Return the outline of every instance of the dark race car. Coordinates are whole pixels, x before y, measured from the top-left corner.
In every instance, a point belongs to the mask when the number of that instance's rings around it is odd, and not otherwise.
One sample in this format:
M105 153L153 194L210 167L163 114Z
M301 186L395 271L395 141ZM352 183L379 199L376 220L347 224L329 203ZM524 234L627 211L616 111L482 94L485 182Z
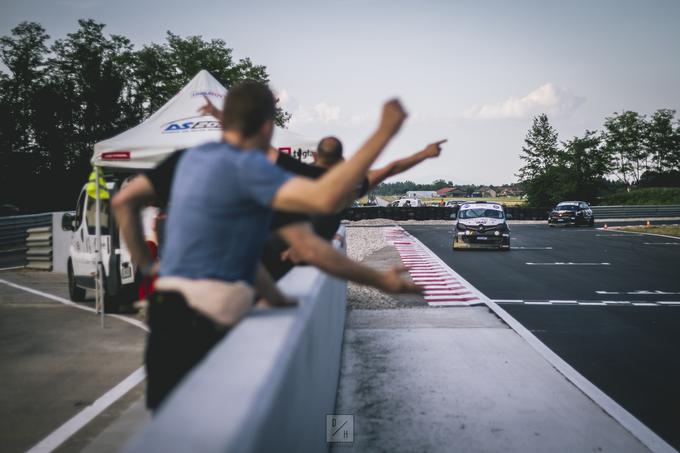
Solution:
M588 203L581 201L565 201L557 204L550 213L548 219L548 226L563 225L577 225L594 226L595 218L593 213Z

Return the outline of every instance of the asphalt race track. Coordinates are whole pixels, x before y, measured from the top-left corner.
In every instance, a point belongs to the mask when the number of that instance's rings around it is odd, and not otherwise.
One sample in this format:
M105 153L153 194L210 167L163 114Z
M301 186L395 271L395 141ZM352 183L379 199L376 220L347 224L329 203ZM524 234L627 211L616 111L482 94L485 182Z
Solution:
M403 226L450 266L487 296L497 302L542 341L588 379L676 448L680 449L680 323L680 239L585 228L549 228L545 225L512 225L512 248L511 252L450 250L452 226L409 226Z

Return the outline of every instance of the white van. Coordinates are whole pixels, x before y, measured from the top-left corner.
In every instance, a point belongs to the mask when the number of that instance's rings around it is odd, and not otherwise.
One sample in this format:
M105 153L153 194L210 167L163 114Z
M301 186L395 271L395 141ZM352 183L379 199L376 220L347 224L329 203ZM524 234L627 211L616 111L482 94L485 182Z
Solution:
M96 200L86 194L87 183L82 189L77 201L75 214L65 213L62 218L62 229L73 232L70 245L67 266L69 296L72 301L84 301L87 289L95 290L95 279L97 263L96 242ZM125 245L110 209L110 199L100 200L101 245L104 307L106 312L115 312L120 305L128 304L136 300L138 295L138 286L135 280L135 268L131 261L130 253ZM144 229L146 238L153 239L153 221L158 211L154 208L147 208L144 212ZM112 198L120 184L118 182L106 182L106 188Z
M403 199L396 200L390 203L388 207L423 207L424 205L422 201L418 198L401 198Z

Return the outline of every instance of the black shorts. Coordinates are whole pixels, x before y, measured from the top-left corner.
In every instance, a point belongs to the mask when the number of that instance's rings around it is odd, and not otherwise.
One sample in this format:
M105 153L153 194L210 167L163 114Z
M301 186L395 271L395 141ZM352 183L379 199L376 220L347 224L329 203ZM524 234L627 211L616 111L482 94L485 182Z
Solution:
M226 335L228 329L220 326L188 306L183 296L173 292L155 292L149 299L149 333L145 357L147 376L147 407L152 410L156 410L165 398L192 368L202 360L212 348L218 342Z

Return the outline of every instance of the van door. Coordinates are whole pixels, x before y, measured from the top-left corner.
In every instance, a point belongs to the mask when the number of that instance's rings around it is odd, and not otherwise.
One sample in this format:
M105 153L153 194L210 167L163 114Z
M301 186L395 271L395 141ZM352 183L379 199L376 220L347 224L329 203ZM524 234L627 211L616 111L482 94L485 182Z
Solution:
M70 254L72 261L74 275L79 286L94 288L94 281L91 275L94 270L92 263L92 255L89 250L88 230L85 220L85 215L88 198L84 188L80 194L77 204L74 228L70 249Z
M86 203L84 217L84 237L85 235L84 247L87 252L87 259L83 264L88 275L96 271L97 256L96 249L96 200L90 196L86 196ZM109 233L110 219L110 205L109 200L100 200L100 214L101 246L102 260L106 275L109 275L109 271L110 239Z

